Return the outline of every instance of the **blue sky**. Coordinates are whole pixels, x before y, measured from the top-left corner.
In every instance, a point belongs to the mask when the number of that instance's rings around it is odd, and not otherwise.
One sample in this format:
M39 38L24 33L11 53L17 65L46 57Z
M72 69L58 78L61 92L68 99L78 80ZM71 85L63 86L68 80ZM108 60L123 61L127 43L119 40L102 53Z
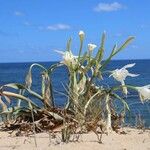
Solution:
M77 54L79 47L79 41L78 34L79 30L83 30L86 34L86 37L84 45L84 50L87 50L87 43L93 43L99 45L102 32L105 30L107 35L106 48L105 57L107 57L115 43L119 44L125 40L128 36L133 35L136 37L133 43L125 50L117 56L116 55L115 59L150 59L150 0L114 0L116 1L108 0L0 0L0 62L18 62L35 61L52 61L59 60L60 56L53 50L65 50L66 42L69 37L72 37L73 41L72 46L72 50L74 54Z

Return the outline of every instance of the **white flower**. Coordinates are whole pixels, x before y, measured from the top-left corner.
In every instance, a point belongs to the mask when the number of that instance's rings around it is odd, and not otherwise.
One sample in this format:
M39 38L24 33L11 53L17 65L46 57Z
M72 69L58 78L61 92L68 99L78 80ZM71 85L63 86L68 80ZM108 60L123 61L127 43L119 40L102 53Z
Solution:
M90 43L88 45L88 49L89 51L93 51L97 46L97 45Z
M79 32L79 36L84 36L85 35L84 31L80 30Z
M72 66L70 65L75 66L77 63L77 59L76 61L77 56L74 56L71 51L67 51L63 52L64 51L54 50L57 52L62 55L63 61L61 62L68 66Z
M82 41L85 35L84 31L80 30L79 32L79 36Z
M142 102L145 101L150 100L150 85L146 85L148 86L138 87L136 87L139 93L139 96Z
M136 64L134 63L132 64L130 64L126 65L120 69L117 69L111 72L113 73L109 76L113 76L117 81L121 82L125 80L127 76L135 77L139 75L137 74L133 74L129 73L127 69L125 68L130 68L134 66Z
M111 72L113 73L109 76L113 76L113 78L120 82L121 82L121 83L123 87L123 91L127 96L127 88L125 86L125 82L124 82L127 76L134 77L138 76L138 74L133 74L129 73L127 69L125 68L130 68L134 66L136 64L134 63L132 64L130 64L126 65L120 69L117 69Z

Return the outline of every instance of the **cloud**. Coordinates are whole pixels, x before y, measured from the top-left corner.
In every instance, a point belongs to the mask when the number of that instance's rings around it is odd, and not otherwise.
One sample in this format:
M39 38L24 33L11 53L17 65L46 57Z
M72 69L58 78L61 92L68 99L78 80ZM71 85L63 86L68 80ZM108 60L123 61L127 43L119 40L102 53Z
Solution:
M117 11L124 8L125 7L121 4L117 2L112 2L114 3L99 3L94 9L94 11L99 12L108 12Z
M67 24L61 24L61 23L50 25L45 26L41 25L37 25L32 23L28 21L24 21L23 24L24 26L36 28L41 31L49 31L47 30L51 31L50 30L54 31L61 30L67 30L71 29L71 26Z
M65 24L54 24L56 25L51 25L47 26L47 30L67 30L71 28L69 25Z
M31 23L27 21L26 20L23 24L26 26L31 26Z
M25 14L24 13L19 11L15 11L14 14L14 15L19 16L24 16Z

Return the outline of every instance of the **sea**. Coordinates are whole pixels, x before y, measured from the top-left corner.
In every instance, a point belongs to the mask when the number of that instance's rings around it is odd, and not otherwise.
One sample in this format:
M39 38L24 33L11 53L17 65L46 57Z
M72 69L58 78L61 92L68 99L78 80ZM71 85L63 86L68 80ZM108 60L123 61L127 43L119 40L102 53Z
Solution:
M143 86L149 84L150 84L150 60L113 60L108 65L106 69L106 73L108 69L109 70L113 70L118 68L122 68L124 65L132 63L136 63L137 64L133 67L128 69L130 73L139 74L139 76L137 77L127 77L125 83L129 85L138 86ZM132 90L131 92L129 89L128 93L128 97L124 96L125 99L129 106L130 110L126 118L126 123L128 124L135 125L139 125L142 123L146 127L150 128L150 101L147 102L143 104L140 100L137 92ZM30 62L26 63L0 63L0 86L5 84L12 83L20 83L24 84L26 75L30 66L34 62ZM54 94L54 97L55 105L59 107L63 107L65 104L67 100L67 96L65 96L65 88L63 88L67 85L68 81L68 72L66 67L59 67L53 72L51 76ZM39 93L41 93L41 69L37 67L35 67L32 71L33 81L32 90L34 90ZM107 74L103 73L103 80L101 81L96 80L94 84L106 87L112 87L120 84ZM53 64L58 63L56 62L36 62L48 68ZM16 101L12 99L10 106L15 105ZM40 101L34 99L34 101L38 103L40 106Z

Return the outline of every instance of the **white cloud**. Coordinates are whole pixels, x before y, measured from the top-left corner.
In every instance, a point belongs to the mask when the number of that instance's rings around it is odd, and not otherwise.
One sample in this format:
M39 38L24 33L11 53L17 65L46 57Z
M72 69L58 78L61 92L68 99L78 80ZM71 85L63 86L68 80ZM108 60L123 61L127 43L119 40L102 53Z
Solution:
M27 21L25 21L24 24L26 26L31 26L31 23Z
M56 25L51 25L47 26L47 30L67 30L71 28L69 25L65 24L54 24Z
M24 13L19 11L15 11L14 14L14 15L19 16L24 16Z
M94 11L99 12L107 12L116 11L124 8L125 7L121 4L117 2L112 2L114 3L99 3L94 9Z

